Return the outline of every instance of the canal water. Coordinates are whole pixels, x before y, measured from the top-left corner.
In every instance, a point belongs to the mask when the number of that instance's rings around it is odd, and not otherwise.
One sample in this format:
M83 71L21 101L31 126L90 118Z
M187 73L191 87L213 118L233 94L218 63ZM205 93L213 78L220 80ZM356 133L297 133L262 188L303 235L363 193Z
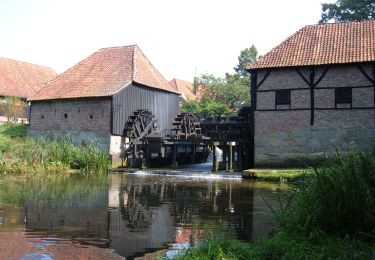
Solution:
M269 234L272 228L269 205L276 208L280 204L276 197L289 188L281 184L273 184L241 179L239 175L222 173L214 174L189 168L182 171L139 172L98 176L6 176L0 178L0 259L107 259L134 258L146 255L152 258L154 252L162 250L169 256L173 256L175 249L184 248L214 235L223 234L239 240L254 241Z

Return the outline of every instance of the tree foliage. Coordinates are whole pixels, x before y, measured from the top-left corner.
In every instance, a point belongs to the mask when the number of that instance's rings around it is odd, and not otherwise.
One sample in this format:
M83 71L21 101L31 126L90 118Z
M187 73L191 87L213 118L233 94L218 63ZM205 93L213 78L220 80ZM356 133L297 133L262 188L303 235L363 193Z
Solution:
M26 105L27 104L20 99L21 98L9 96L2 100L1 99L0 109L4 115L8 117L8 121L15 121L18 119L16 118L24 117L24 113Z
M371 19L375 19L375 0L339 0L334 3L322 3L322 12L321 19L318 23L327 23L331 21L340 22L359 21Z
M238 65L234 68L235 74L226 73L225 77L216 77L211 74L204 74L198 79L200 83L204 85L203 93L201 99L198 101L187 101L183 103L182 108L183 112L191 113L201 117L220 115L237 112L241 108L245 106L249 106L250 100L250 91L249 87L250 83L248 72L246 70L247 65L255 62L258 57L258 52L254 45L250 46L252 47L242 50L238 58Z
M240 56L238 58L238 64L235 68L234 66L235 73L239 76L243 77L244 76L248 77L250 75L249 74L246 70L246 66L253 63L257 61L258 57L258 51L254 45L253 45L249 48L247 48L243 50L240 52Z

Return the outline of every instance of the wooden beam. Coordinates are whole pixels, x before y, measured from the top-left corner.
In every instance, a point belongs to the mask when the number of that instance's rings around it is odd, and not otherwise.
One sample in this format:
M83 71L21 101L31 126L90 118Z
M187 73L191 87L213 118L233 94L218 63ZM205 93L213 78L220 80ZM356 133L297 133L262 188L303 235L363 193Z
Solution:
M256 93L258 85L258 81L257 83L258 78L257 71L251 71L251 106L250 125L250 129L249 148L247 158L249 158L249 162L245 162L245 167L254 168L255 164L255 157L254 159L255 153L255 113L257 102L257 93Z
M256 88L258 89L264 82L268 77L270 75L271 71L272 70L267 70L267 71L262 80L257 84Z
M299 75L304 81L306 84L310 86L310 84L309 80L307 80L303 74L302 74L298 68L295 69L296 71Z
M372 79L364 70L363 68L359 63L357 66L358 68L361 72L371 83L375 85L375 66L373 63L373 75Z
M315 83L314 85L316 73L315 74L315 69L316 68L312 67L310 69L309 81L310 89L310 125L314 125L314 116L315 100L314 93Z
M329 67L326 67L325 69L319 78L314 84L314 87L316 87L321 81L325 76L329 69Z
M296 71L303 80L309 87L310 91L310 112L311 110L310 119L310 125L314 125L314 120L315 100L315 88L321 81L325 76L329 69L329 67L326 67L319 78L316 81L316 68L314 67L310 67L309 70L309 78L307 79L298 68L295 68Z

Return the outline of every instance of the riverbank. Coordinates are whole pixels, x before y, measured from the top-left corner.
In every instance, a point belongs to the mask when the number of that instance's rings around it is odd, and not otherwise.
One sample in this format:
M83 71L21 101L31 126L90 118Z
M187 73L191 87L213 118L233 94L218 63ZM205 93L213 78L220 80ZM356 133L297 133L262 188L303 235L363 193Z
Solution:
M259 168L261 169L254 169L244 170L242 174L243 178L255 179L263 181L280 182L293 182L300 181L310 176L312 172L305 169L265 169Z
M308 170L308 175L299 182L297 189L284 199L284 206L279 210L272 209L272 215L277 224L277 229L270 238L266 238L256 243L248 243L225 239L219 237L205 242L196 247L192 247L179 255L176 259L374 259L375 253L375 153L352 151L347 153L340 153L329 159L319 168Z
M107 154L99 149L95 144L91 144L84 146L75 146L69 138L56 140L52 139L40 139L38 140L26 137L27 126L20 124L5 124L0 126L0 174L5 174L9 173L16 174L20 174L36 172L46 172L50 173L63 172L68 172L72 170L76 170L87 173L102 173L107 172L110 166L109 158Z

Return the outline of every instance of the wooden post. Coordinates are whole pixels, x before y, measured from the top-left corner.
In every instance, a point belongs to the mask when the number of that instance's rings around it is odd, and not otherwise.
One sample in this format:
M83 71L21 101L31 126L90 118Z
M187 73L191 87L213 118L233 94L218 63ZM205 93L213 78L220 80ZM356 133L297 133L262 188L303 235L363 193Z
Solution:
M137 144L135 141L134 146L134 152L133 150L134 154L133 152L133 158L138 158Z
M242 167L242 146L241 142L238 146L237 144L237 158L238 162L237 165L238 169L242 169L240 170L244 169Z
M310 89L310 109L311 113L310 118L310 125L314 125L314 117L315 111L314 113L315 103L315 96L314 91L315 85L314 87L315 77L315 69L316 68L312 67L310 69L309 81Z
M213 162L212 171L216 172L217 170L218 172L218 167L216 153L216 143L214 142L212 146L213 148L212 147L213 153Z
M178 163L176 159L177 157L177 146L175 142L173 144L173 150L172 159L172 163L171 167L174 168L178 168Z
M228 169L227 160L227 156L228 152L227 150L228 148L226 143L224 141L223 150L222 156L223 158L223 162L222 162L224 170L227 170Z
M229 144L229 149L228 162L228 166L227 171L229 172L233 172L233 142L232 142L227 143Z
M250 80L251 94L251 100L250 129L249 146L245 149L246 153L246 168L254 168L255 164L255 160L254 156L255 152L255 112L257 104L257 95L256 93L258 85L257 71L255 69L254 71L250 71L251 76Z
M196 144L195 141L192 145L192 155L193 153L192 160L193 165L196 161Z

